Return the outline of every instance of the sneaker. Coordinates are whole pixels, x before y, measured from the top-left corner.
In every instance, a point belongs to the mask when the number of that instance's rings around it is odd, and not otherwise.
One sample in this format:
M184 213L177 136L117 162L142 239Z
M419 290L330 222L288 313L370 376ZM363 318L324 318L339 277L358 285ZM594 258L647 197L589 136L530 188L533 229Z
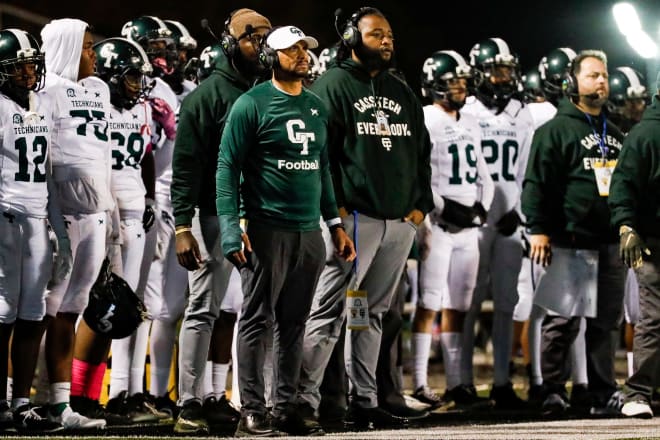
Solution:
M544 416L557 416L562 414L566 412L570 405L559 393L550 393L543 402L542 407L542 412Z
M610 397L607 402L603 405L595 405L591 407L590 412L591 415L609 417L617 417L621 415L621 413L625 396L621 390L616 390Z
M174 423L174 419L169 412L160 411L156 406L155 402L156 398L148 393L136 393L126 399L130 408L133 408L135 412L147 413L153 415L159 423L163 424Z
M588 412L592 405L592 396L588 389L588 385L584 384L578 384L572 386L570 398L569 402L572 410L583 411Z
M177 419L180 409L175 402L170 399L169 394L164 395L155 398L153 402L157 410L164 413L168 413L173 420Z
M427 385L423 385L416 389L412 395L412 397L421 402L429 405L429 410L433 410L439 408L447 403L443 398L443 397L436 393Z
M496 409L505 410L521 410L526 408L527 406L524 400L517 396L514 390L511 382L504 385L498 386L493 385L490 395L490 399L494 401Z
M15 431L14 423L13 418L13 413L7 401L3 400L4 401L0 401L0 432Z
M479 397L476 392L476 388L472 385L467 385L461 384L445 392L443 399L446 401L455 403L456 407L473 410L492 407L493 403L490 399Z
M96 400L81 396L70 396L70 407L76 412L90 419L104 419L108 426L125 426L133 424L132 420L126 415L122 415L110 412L105 408Z
M27 404L15 409L13 413L13 420L15 428L20 432L55 432L63 430L64 428L61 423L54 422L45 417L44 417L36 411L42 407L40 407Z
M203 414L207 421L210 425L227 424L234 424L238 422L240 418L240 412L227 400L226 396L223 395L219 400L214 397L210 397L204 400L202 407Z
M174 428L174 433L191 434L209 434L209 426L207 420L206 420L202 411L202 405L197 401L192 401L185 404L181 410L176 421Z
M135 399L129 400L128 392L125 390L107 402L106 409L110 412L128 417L133 424L154 423L158 423L161 419L148 409L143 407Z
M653 418L653 412L650 406L646 401L640 400L626 402L622 407L621 412L624 416L628 417L643 418Z
M87 429L105 429L107 422L103 419L91 419L76 412L67 404L63 411L58 415L53 414L51 411L52 407L48 412L48 419L52 422L58 423L62 425L64 429L70 430Z

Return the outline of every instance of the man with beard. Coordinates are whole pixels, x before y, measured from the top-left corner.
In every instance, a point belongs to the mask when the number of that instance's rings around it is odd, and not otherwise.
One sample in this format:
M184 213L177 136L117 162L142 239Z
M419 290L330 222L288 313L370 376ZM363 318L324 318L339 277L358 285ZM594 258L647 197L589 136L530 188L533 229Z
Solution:
M180 334L179 381L179 404L183 406L174 429L178 433L202 433L209 431L207 419L201 408L201 387L214 323L219 316L221 303L229 282L232 266L223 256L220 244L220 230L214 202L215 174L220 139L231 107L238 97L250 88L261 71L257 55L261 40L272 25L267 18L250 9L240 9L233 12L227 20L222 38L222 49L226 56L218 57L213 73L185 98L181 106L172 164L173 174L171 186L171 196L175 219L176 252L179 263L189 271L189 296Z
M238 328L237 353L242 416L235 436L273 436L279 431L294 435L318 435L323 433L317 421L303 419L297 410L296 393L300 373L304 327L326 255L319 218L322 214L331 236L331 251L339 260L351 262L355 257L355 250L341 223L334 195L327 153L328 114L322 101L302 85L309 72L307 49L317 47L317 40L307 36L296 26L284 26L271 31L261 49L259 57L265 67L273 69L272 80L256 86L238 99L230 112L222 138L218 161L216 184L216 202L222 237L223 253L240 269L244 294L243 306ZM270 342L271 327L273 348L273 392L272 425L266 407L263 372L267 346ZM239 226L239 204L246 223L243 229Z
M377 395L376 369L382 337L382 316L388 310L393 293L401 277L417 228L434 205L430 184L430 142L421 105L409 87L389 71L394 53L392 28L384 15L374 7L364 7L355 12L344 25L336 64L312 85L312 90L324 100L330 111L329 156L337 203L346 231L353 236L359 256L359 264L352 265L329 253L315 295L305 332L303 368L298 396L308 416L316 415L320 400L319 387L331 353L344 324L347 289L365 291L368 304L365 330L348 329L346 335L346 367L352 384L351 399L347 421L364 425L387 426L406 424L407 418L396 416L380 407ZM326 247L330 246L329 235L326 235Z
M565 385L570 373L566 363L570 348L578 333L581 317L587 317L586 341L588 385L593 403L591 414L618 414L620 407L614 371L614 342L612 331L617 329L621 316L625 275L625 269L618 257L618 237L610 222L610 212L607 204L611 174L617 162L622 146L623 134L607 118L603 110L609 95L607 60L602 51L586 50L576 56L563 86L567 99L560 101L556 116L535 131L522 191L522 209L529 229L530 260L548 267L536 290L534 302L558 316L544 320L541 348L541 367L546 393L542 408L545 414L562 414L568 407Z

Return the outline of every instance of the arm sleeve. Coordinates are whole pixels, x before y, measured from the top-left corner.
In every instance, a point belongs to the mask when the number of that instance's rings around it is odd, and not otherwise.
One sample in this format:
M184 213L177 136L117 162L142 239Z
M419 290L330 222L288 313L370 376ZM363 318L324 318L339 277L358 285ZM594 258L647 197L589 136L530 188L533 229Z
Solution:
M242 243L239 222L239 206L240 202L239 187L242 168L248 152L256 139L256 133L258 125L258 112L254 101L248 95L243 95L236 102L231 110L221 138L216 175L216 208L221 227L222 247L225 256L241 249Z
M562 166L561 156L559 152L560 146L553 146L549 135L537 130L532 141L521 196L521 203L522 211L526 218L526 224L532 234L545 234L549 235L552 230L552 218L555 210L562 210L561 204L557 204L552 195L556 194L557 188L560 183L560 170Z
M612 177L608 202L611 212L611 225L617 229L622 225L627 225L637 230L637 213L644 189L642 186L644 182L648 182L650 170L648 165L652 162L644 153L644 141L638 136L626 138Z
M185 98L180 109L179 121L172 159L172 173L171 195L176 225L191 224L197 202L204 173L205 148L208 144L212 127L204 123L203 120L213 120L214 115L211 109L204 109L194 105L196 101Z
M320 170L321 172L321 212L324 220L330 220L339 217L337 204L333 187L332 175L330 169L327 146L323 146L321 152L320 160L321 164Z

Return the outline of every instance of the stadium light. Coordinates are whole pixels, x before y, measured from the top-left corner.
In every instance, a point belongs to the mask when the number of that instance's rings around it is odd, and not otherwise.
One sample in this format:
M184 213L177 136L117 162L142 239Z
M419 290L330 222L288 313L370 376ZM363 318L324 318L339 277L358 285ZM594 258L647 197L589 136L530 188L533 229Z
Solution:
M657 45L653 40L642 28L641 22L637 13L634 7L631 3L623 2L618 2L612 8L612 12L616 23L621 33L625 36L630 46L642 57L646 59L651 59L658 56L658 49Z
M637 13L633 5L626 2L620 2L613 5L612 11L616 23L621 33L626 36L634 32L642 30L641 22Z

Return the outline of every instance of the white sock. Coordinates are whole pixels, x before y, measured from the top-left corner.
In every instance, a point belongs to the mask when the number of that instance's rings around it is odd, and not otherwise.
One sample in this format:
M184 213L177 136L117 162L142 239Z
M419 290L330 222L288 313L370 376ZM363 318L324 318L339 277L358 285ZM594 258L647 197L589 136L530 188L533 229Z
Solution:
M462 349L461 345L462 341L462 333L454 332L442 332L440 335L440 339L443 356L443 362L446 378L446 387L448 390L452 389L461 384L461 375L460 370Z
M203 398L204 400L214 395L213 386L213 364L211 360L207 360L204 371L202 390Z
M581 318L579 331L571 347L571 352L572 382L575 384L584 384L588 383L587 368L586 345L585 337L586 327L586 318Z
M70 396L71 382L58 382L50 385L50 404L55 405L55 404L66 403L68 404L70 401Z
M626 352L627 363L627 367L628 377L632 376L633 375L635 371L634 366L633 352Z
M509 383L509 363L512 349L513 329L513 316L512 312L506 312L495 310L493 314L493 327L492 331L493 351L494 386L502 386Z
M212 366L212 379L214 394L217 399L219 399L225 395L226 389L226 384L228 375L229 367L229 363L225 364L213 363Z
M545 309L536 305L533 305L529 321L528 339L531 365L531 385L541 385L543 382L541 367L541 352L542 324L546 313Z
M413 370L413 385L414 391L427 384L428 361L430 356L432 337L431 333L418 333L416 332L412 334L412 347L414 363Z
M134 341L133 349L131 353L129 384L129 395L133 395L137 393L143 393L145 389L144 384L144 378L146 358L146 354L148 345L149 335L151 324L151 320L144 320L133 335Z
M150 369L150 392L155 396L164 396L168 391L168 386L172 360L174 344L176 336L176 323L171 323L166 321L156 320L152 323L150 342L150 358L151 362Z
M131 345L133 337L132 335L121 339L114 339L111 344L112 367L110 374L110 379L109 398L111 399L117 397L122 391L128 391L129 383L130 354L132 351Z
M30 399L27 397L22 397L20 398L15 398L11 400L11 407L15 409L28 404L30 403Z
M8 402L12 401L13 391L13 378L8 376L7 379L6 399Z

